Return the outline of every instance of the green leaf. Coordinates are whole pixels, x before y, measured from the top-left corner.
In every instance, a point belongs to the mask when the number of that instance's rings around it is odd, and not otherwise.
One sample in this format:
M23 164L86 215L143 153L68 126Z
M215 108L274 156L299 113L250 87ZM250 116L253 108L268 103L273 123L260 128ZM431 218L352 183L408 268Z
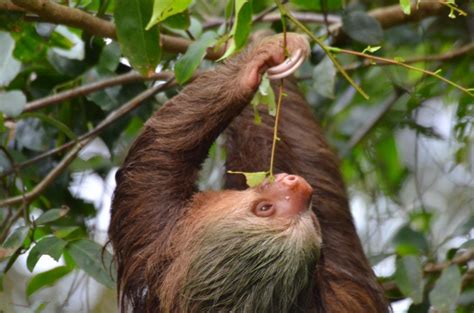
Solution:
M191 20L190 17L189 12L185 11L171 16L166 19L162 24L166 26L174 29L185 30L189 28L191 24Z
M15 42L9 33L0 30L0 87L9 85L9 84L16 76L19 72L21 67L21 63L14 58L13 53L15 46Z
M403 294L411 298L415 304L421 303L423 299L423 285L422 266L420 261L417 257L413 256L405 256L398 259L396 263L396 271L394 275L395 281Z
M410 15L411 13L411 0L400 0L400 5L402 9L402 10L406 15Z
M66 266L61 266L38 274L33 277L29 282L26 289L26 293L27 297L31 296L35 292L43 287L52 286L60 279L72 271L74 269Z
M25 96L22 91L16 90L10 90L12 91L0 92L0 112L2 112L6 115L10 117L15 117L19 115L23 110L27 102Z
M191 4L192 0L155 0L153 7L153 13L146 28L148 31L153 25L157 24L171 16L176 14L182 12L187 9L190 4Z
M341 0L320 0L316 1L300 0L290 0L290 2L295 4L298 7L305 10L311 10L320 12L324 10L334 11L335 10L342 8L343 1Z
M461 288L462 280L461 273L456 265L452 265L442 271L441 277L437 281L434 288L431 291L429 295L430 302L436 310L436 312L443 313L453 312L453 310L459 297L461 292Z
M81 229L80 227L76 226L69 226L67 227L63 227L58 229L54 231L54 235L57 237L62 239L68 237L73 234L76 235Z
M370 45L374 45L378 44L382 41L383 37L383 30L378 20L373 17L362 11L353 11L348 14L343 16L343 29L346 34L354 40L366 44Z
M105 46L102 51L99 60L97 67L101 70L109 73L113 73L116 69L120 61L121 53L119 44L116 42L111 42L111 43Z
M34 268L41 256L46 255L50 256L57 261L60 257L67 243L67 242L61 239L51 236L49 237L45 237L38 241L34 247L30 250L27 260L27 268L32 272Z
M22 246L27 236L29 231L29 227L25 226L21 226L17 228L16 228L8 237L3 244L1 247L15 250L21 246Z
M134 68L144 75L154 72L156 67L159 62L161 55L161 50L158 25L145 30L145 26L151 15L153 0L118 0L116 4L114 16L117 29L117 36L122 49L123 54L127 57Z
M45 212L37 218L34 222L36 225L40 225L52 222L53 221L57 220L64 216L68 213L69 209L68 207L63 207L65 208L57 209L51 209Z
M241 174L245 176L247 185L252 188L260 184L264 181L268 174L268 172L249 172L231 171L227 171L228 173L233 174Z
M428 244L425 236L420 232L414 230L408 226L404 226L398 231L393 240L396 250L399 255L417 255L428 251Z
M175 69L176 80L181 84L185 82L190 79L204 57L206 53L208 47L212 46L216 40L216 32L205 32L200 38L189 46L185 54L176 62Z
M107 251L102 249L102 246L91 240L82 239L77 241L72 242L68 245L67 250L79 268L83 270L98 282L110 288L115 288L115 278L110 275L115 275L115 269L110 270L108 267L113 266L112 255Z
M233 39L230 45L227 49L225 53L219 60L223 60L237 51L244 46L250 33L252 18L252 5L250 1L246 0L235 0L235 6L236 18L233 25L230 35Z
M258 105L267 105L268 112L271 116L275 116L276 112L276 103L274 91L272 88L269 80L267 74L264 74L262 78L261 84L260 84L257 92L251 102L255 115L255 120L258 125L260 122L260 118L258 110Z
M335 97L335 87L337 71L333 63L327 55L313 70L313 86L318 93L324 97L332 99L336 98Z

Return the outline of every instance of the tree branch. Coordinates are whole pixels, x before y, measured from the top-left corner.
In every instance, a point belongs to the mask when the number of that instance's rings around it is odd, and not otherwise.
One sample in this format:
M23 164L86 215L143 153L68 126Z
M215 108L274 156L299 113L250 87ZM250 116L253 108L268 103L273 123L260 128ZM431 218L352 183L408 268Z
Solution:
M29 192L22 195L12 197L0 201L0 207L6 207L20 203L26 199L26 201L30 202L42 193L67 167L75 158L80 150L99 134L103 130L114 122L140 105L145 100L160 91L168 87L173 83L172 78L165 83L148 89L138 95L118 109L112 112L100 123L92 130L81 136L75 141L69 142L53 150L56 153L67 149L72 146L73 147L57 166L51 170L43 180L39 183ZM33 159L37 161L53 154L48 152ZM31 161L27 161L31 165Z
M434 16L439 15L443 12L447 12L447 8L442 4L436 1L420 1L418 4L413 3L411 7L411 14L407 15L403 12L399 4L375 9L368 12L369 15L377 19L383 29L390 28L399 25L411 22L415 22L430 16ZM346 36L342 29L342 22L331 25L329 31L334 37L331 45L336 45L343 41Z
M81 96L84 96L93 92L113 86L131 83L139 81L154 80L166 80L175 76L170 72L166 72L154 73L149 76L143 76L136 72L132 71L115 77L84 85L49 96L27 103L23 111L24 112L29 112L41 109L50 105L59 103L69 99Z
M437 263L433 263L425 265L423 269L424 274L440 272L451 265L455 264L456 265L463 265L468 263L469 261L474 260L474 249L468 249L464 252L455 257L451 260L445 262ZM396 283L392 281L387 281L382 284L385 291L394 291L399 289ZM474 275L472 271L468 272L463 277L463 281L472 279L472 275Z
M469 249L465 252L459 255L448 261L440 263L435 263L427 264L424 268L424 272L426 273L439 272L453 264L460 265L466 264L468 262L472 260L474 260L474 249Z
M81 29L90 34L102 37L116 39L116 29L113 23L96 17L81 10L61 5L49 0L12 0L13 4L35 14L52 23L61 24ZM185 39L162 34L160 37L163 48L168 51L174 53L186 51L188 46L193 42ZM214 52L212 48L208 50L207 58L214 60L219 58L222 54L221 52Z
M93 35L116 39L115 25L111 22L96 17L76 8L72 8L58 4L49 0L12 0L13 4L30 12L37 14L43 19L53 23L62 24L81 29ZM369 14L378 20L384 29L409 22L417 21L429 16L439 15L446 10L445 6L436 1L421 1L418 8L413 4L411 15L405 15L398 4L391 6L376 9L369 12ZM184 53L192 42L186 39L165 35L160 36L162 45L165 50L174 53ZM330 28L330 32L335 35L333 45L334 45L344 38L341 22L336 22ZM214 52L213 48L208 48L206 58L212 60L216 60L223 55L223 49ZM304 21L309 18L316 19L315 15L298 16Z

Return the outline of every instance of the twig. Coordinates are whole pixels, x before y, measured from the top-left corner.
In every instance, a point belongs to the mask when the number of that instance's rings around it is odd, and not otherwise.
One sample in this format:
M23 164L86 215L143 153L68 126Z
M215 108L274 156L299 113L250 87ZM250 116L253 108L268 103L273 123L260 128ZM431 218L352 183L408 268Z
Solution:
M453 264L460 265L466 264L468 262L472 260L474 260L474 249L470 249L465 252L455 257L451 260L444 262L440 263L428 264L424 267L424 272L426 273L439 272Z
M289 11L282 5L280 0L275 0L275 4L276 3L282 15L286 16L290 20L320 46L325 53L330 59L334 65L341 74L365 99L369 99L369 97L361 87L357 85L351 77L347 73L342 67L335 57L331 52L327 46L317 37L303 24L293 17Z
M470 90L444 77L440 75L436 72L434 72L413 66L397 60L380 57L360 52L351 50L337 48L333 48L329 47L329 50L336 52L341 53L363 57L370 60L380 63L396 65L425 74L431 76L435 77L440 80L474 97L474 93Z
M470 249L465 252L455 257L451 260L444 262L431 264L427 264L423 269L424 274L440 272L451 265L455 264L456 265L463 265L474 259L474 249ZM383 283L383 287L385 291L394 291L399 289L396 283L392 281L388 281ZM468 271L463 277L463 284L465 280L472 279L472 275L474 275L474 272Z
M148 89L138 95L121 107L111 113L100 123L92 130L78 138L76 141L66 143L61 150L55 149L56 153L66 149L73 145L73 147L57 166L51 170L45 178L29 192L23 195L13 197L0 201L0 207L4 207L20 203L25 199L30 202L39 195L40 195L42 191L54 181L57 177L75 158L77 154L82 148L93 140L95 136L108 126L124 115L137 107L141 102L167 87L171 84L172 80L169 80L165 83Z
M45 178L33 188L33 190L23 195L16 196L0 201L0 207L4 207L17 204L25 200L31 202L35 198L41 193L43 192L45 188L55 180L62 172L75 158L77 154L88 141L84 140L85 141L78 142L68 153L55 168L49 172Z
M424 56L420 56L406 59L402 62L405 64L410 64L422 62L429 62L444 61L459 57L470 52L474 50L474 43L469 43L457 49L454 49L443 54L430 55ZM364 60L363 62L353 63L343 67L346 71L350 71L374 65L374 63L368 60ZM381 66L390 65L395 65L397 64L386 62L377 62L376 66L377 65Z
M273 173L274 163L276 151L276 146L279 139L278 136L278 131L279 119L281 108L281 106L284 94L283 84L283 80L280 81L278 100L277 103L275 121L273 129L274 130L273 137L270 162L269 175L271 177L273 177Z
M170 72L165 72L155 73L149 76L143 76L136 72L131 72L108 79L106 79L61 92L53 95L29 102L26 105L23 112L29 112L44 108L50 105L59 103L66 100L81 96L116 85L121 85L139 81L154 80L159 80L170 79L174 75Z

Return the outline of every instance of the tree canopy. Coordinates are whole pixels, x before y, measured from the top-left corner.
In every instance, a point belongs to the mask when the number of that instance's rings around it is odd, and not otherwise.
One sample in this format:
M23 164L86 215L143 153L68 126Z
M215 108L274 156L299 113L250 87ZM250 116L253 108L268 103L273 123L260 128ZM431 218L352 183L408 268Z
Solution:
M306 33L312 46L311 57L296 74L300 87L333 148L339 155L357 227L365 249L395 309L410 312L474 312L474 74L474 2L458 0L381 0L371 1L313 0L227 0L0 0L0 271L0 310L15 311L27 308L36 312L56 310L112 311L115 307L112 253L105 249L108 212L113 178L129 147L150 115L200 72L221 62L244 48L254 35L264 31ZM201 188L218 188L226 153L220 138L211 149L199 182ZM275 110L275 97L265 79L253 103L266 103L270 110ZM250 183L256 183L265 173L245 173Z

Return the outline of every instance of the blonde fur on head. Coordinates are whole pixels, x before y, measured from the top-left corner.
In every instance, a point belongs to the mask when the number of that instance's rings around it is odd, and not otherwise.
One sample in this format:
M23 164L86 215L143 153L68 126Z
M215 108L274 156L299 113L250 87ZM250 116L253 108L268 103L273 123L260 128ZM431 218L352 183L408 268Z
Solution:
M243 202L236 203L234 207L226 210L220 207L218 203L227 201L225 195L215 201L213 207L201 208L192 205L197 215L204 215L208 217L196 219L192 211L183 221L183 225L192 226L188 219L205 221L174 238L176 247L180 247L173 265L165 275L164 288L159 291L163 312L298 312L307 307L306 303L312 287L312 276L319 253L321 238L318 225L313 213L308 211L291 219L285 218L262 218L251 214L249 207L256 196L249 190L241 193L248 193L238 198ZM192 236L188 235L190 231L194 232Z

